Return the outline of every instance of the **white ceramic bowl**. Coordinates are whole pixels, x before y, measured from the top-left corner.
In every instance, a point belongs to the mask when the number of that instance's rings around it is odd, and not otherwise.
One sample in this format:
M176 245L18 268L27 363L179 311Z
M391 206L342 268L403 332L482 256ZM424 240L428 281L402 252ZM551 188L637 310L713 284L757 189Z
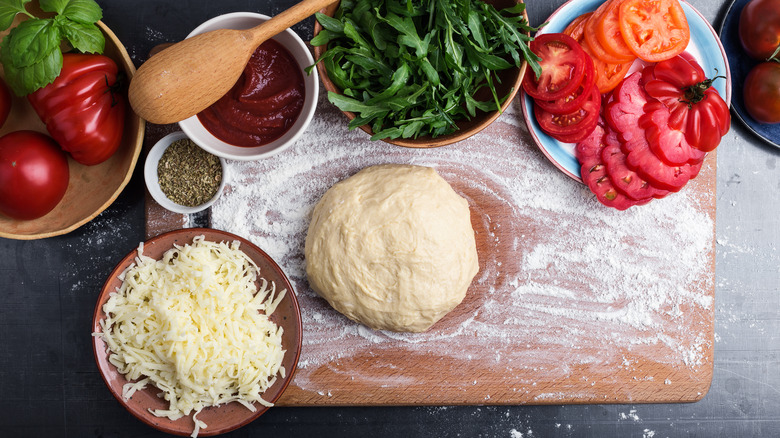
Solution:
M305 95L304 104L298 119L282 137L266 145L254 147L242 147L229 144L215 137L201 124L196 115L179 122L182 131L205 150L223 158L246 161L268 157L276 154L288 148L301 136L308 126L315 112L319 89L319 84L316 70L312 70L311 74L302 71L305 88ZM189 34L188 38L205 32L224 28L233 29L249 29L271 18L265 15L247 12L236 12L217 16L207 21L196 28ZM315 62L308 47L295 32L290 29L284 31L273 38L288 50L293 56L302 70Z
M161 139L150 149L145 162L144 171L144 175L146 186L155 201L166 209L176 213L185 214L192 214L203 210L211 206L219 197L223 191L225 185L228 178L227 167L225 160L220 157L220 161L222 168L222 180L216 194L207 202L198 206L190 207L178 204L170 200L163 192L160 187L157 170L160 159L167 147L175 141L189 137L183 132L179 131L167 135Z

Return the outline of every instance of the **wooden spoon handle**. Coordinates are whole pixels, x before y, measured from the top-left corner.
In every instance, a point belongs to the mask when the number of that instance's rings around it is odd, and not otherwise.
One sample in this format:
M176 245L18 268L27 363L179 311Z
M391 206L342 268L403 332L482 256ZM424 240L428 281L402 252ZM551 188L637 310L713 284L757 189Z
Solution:
M258 46L265 41L312 15L322 9L339 0L304 0L287 9L260 25L248 30L252 35L252 41Z

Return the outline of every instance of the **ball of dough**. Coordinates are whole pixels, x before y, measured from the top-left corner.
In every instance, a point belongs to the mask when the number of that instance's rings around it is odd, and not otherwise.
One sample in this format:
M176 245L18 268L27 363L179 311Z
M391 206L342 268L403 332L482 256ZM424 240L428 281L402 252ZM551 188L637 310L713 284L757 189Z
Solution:
M425 331L460 303L479 268L474 234L467 201L456 193L434 169L420 166L387 164L369 167L331 187L315 206L305 243L306 270L311 287L334 308L349 318L375 329L418 332Z

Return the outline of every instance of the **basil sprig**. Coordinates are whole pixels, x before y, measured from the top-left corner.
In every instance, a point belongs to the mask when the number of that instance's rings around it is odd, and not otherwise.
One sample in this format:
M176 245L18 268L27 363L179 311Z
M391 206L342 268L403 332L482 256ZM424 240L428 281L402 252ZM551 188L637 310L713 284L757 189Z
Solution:
M316 61L325 67L330 78L343 94L328 92L328 99L341 110L355 113L357 117L349 123L350 130L366 124L375 132L371 140L446 135L457 131L456 121L473 117L479 109L486 112L498 110L507 97L497 95L498 71L520 66L525 59L537 77L541 70L537 56L530 51L528 44L531 39L526 33L537 31L523 17L524 3L500 11L479 0L343 0L333 17L318 13L316 17L323 29L310 43L315 46L328 45L328 50ZM490 91L488 100L480 101L473 96L485 86Z
M62 42L64 41L74 49L84 53L103 53L105 42L103 34L96 24L102 17L102 10L94 0L40 0L39 4L41 11L56 14L49 18L37 18L27 11L25 6L32 0L0 0L0 31L9 28L18 14L23 14L28 18L18 24L0 43L0 61L3 65L7 84L19 96L29 94L51 83L59 76L62 66Z

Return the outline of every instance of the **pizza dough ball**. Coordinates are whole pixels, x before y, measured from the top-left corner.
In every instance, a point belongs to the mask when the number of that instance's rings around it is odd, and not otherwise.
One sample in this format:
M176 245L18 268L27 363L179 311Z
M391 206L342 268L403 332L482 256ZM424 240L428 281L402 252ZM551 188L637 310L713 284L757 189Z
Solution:
M418 166L389 164L369 167L331 187L315 207L305 243L306 270L311 287L341 313L374 329L419 332L426 330L460 303L479 268L475 240L467 201L456 193L432 168Z

